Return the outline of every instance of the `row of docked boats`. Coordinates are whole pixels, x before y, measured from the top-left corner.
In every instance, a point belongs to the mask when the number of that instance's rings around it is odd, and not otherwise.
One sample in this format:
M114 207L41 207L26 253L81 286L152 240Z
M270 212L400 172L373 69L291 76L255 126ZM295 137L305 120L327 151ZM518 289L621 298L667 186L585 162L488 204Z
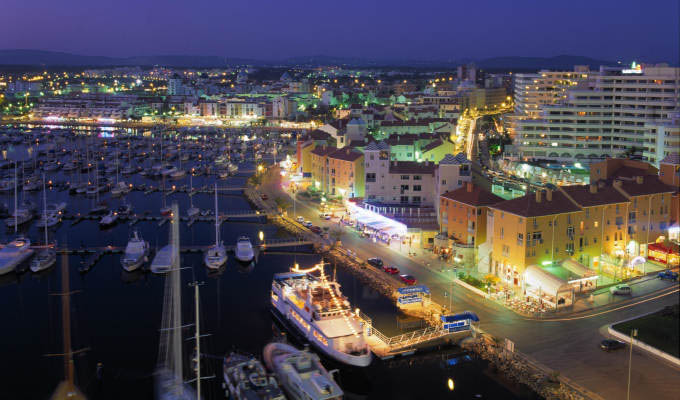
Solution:
M320 263L308 269L300 269L297 265L289 272L275 274L272 281L271 298L271 310L275 317L295 336L311 344L314 349L329 358L344 364L364 368L372 362L372 354L364 336L365 328L357 313L353 312L347 298L341 293L339 283L325 275L324 264ZM263 353L264 365L255 357L233 352L224 357L223 368L224 386L227 397L237 400L250 400L257 399L276 400L288 398L292 399L317 400L342 399L343 392L330 373L324 368L318 355L306 349L300 350L288 344L275 342L265 346Z
M255 357L236 352L232 352L224 358L223 367L224 388L226 397L236 400L284 400L288 398L298 400L338 400L343 398L343 392L332 376L322 364L319 357L306 349L300 350L288 344L273 342L265 346L263 356L265 365Z

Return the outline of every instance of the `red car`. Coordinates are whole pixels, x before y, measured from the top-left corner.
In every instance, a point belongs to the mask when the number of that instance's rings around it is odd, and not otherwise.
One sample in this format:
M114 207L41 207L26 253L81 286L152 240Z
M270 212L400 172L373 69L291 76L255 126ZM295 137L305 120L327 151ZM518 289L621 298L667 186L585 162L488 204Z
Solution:
M261 199L265 201L268 200L268 196L266 194L262 194L261 197Z
M416 282L416 278L411 275L403 274L399 276L401 277L400 278L403 283L407 285L415 285L417 281Z
M319 226L313 226L309 228L311 231L318 234L321 233L322 230L321 229Z
M400 272L399 269L394 266L384 266L383 268L384 272L394 275L398 274Z

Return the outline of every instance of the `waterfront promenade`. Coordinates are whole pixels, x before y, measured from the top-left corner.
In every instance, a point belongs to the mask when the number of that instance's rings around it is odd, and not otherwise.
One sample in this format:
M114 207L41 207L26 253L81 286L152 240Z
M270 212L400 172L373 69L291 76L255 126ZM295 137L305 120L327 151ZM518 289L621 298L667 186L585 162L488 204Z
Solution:
M515 348L606 399L625 398L628 372L628 353L624 351L606 353L599 349L599 342L607 336L602 328L611 323L678 303L678 288L671 283L648 280L639 283L636 298L598 304L608 294L603 294L590 309L557 315L553 318L532 318L520 315L495 302L483 299L479 295L452 283L450 274L440 272L432 265L428 266L422 262L423 256L410 257L389 247L372 243L347 228L341 238L344 248L351 249L359 258L380 257L387 263L397 265L402 272L414 275L420 283L429 286L434 301L441 304L452 302L454 310L469 310L479 314L481 328L495 337L508 339L514 342ZM680 369L643 352L634 351L632 360L631 399L677 399ZM276 197L289 196L282 190L279 172L273 167L264 178L260 190L268 195L271 203ZM320 226L338 226L337 222L320 220L317 206L307 202L295 201L295 213ZM293 206L286 211L293 217ZM453 298L447 297L453 287Z

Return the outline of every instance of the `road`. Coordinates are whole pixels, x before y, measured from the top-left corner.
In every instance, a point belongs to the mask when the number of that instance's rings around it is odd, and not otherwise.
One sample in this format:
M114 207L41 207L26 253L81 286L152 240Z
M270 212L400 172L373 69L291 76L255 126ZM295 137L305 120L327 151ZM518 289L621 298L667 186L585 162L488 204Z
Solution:
M414 274L419 283L427 285L431 290L434 301L447 305L451 299L455 311L471 310L479 315L481 323L481 328L495 336L512 340L517 349L583 386L609 399L626 398L628 367L628 351L605 353L597 347L606 334L602 333L602 328L608 324L659 309L665 306L678 303L678 285L651 279L633 286L633 293L652 293L629 299L618 299L609 305L573 314L554 320L541 320L524 317L494 302L482 298L455 284L452 299L444 295L451 291L451 276L424 266L411 258L380 244L371 243L350 229L346 229L341 239L344 247L356 252L360 258L379 257L387 264L397 265L402 273ZM680 399L680 369L640 351L634 351L632 360L631 399ZM295 201L288 211L289 216L301 216L319 226L338 226L337 222L320 220L317 206L303 201ZM262 189L275 195L284 195L279 183L265 181Z

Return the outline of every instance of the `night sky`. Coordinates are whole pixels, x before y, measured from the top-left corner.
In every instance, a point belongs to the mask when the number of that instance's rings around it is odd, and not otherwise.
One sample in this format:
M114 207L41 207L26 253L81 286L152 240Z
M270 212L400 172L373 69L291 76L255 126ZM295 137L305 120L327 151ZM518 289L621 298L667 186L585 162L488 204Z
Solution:
M212 55L273 60L293 56L318 55L369 57L379 59L458 59L514 55L527 56L581 55L608 60L638 60L678 62L680 0L570 0L566 1L506 0L499 1L407 0L249 0L3 0L1 5L0 49L32 49L61 51L87 55L127 56L173 54L178 55Z

